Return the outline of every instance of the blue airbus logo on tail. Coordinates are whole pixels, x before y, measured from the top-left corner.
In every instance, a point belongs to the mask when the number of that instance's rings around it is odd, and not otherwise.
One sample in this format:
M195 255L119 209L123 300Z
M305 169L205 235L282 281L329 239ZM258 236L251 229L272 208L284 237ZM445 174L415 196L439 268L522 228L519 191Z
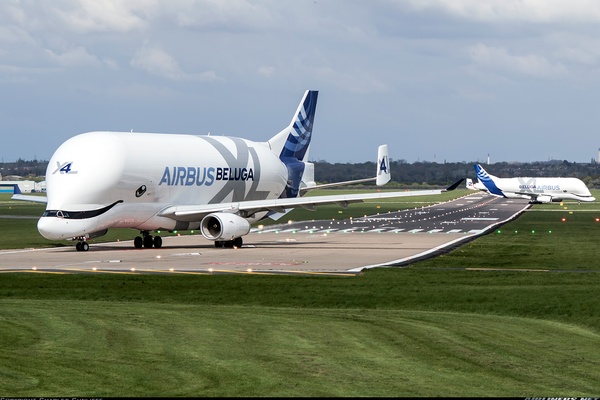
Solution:
M303 160L308 149L310 143L318 95L318 91L308 91L302 106L299 110L293 125L293 129L290 133L280 155L280 159L289 158L294 158L298 160Z
M497 186L494 181L489 175L479 164L475 164L474 167L477 176L480 182L482 182L491 194L494 194L499 196L506 197L502 191Z
M380 164L378 174L385 173L387 174L388 173L387 162L387 156L385 156L380 160Z

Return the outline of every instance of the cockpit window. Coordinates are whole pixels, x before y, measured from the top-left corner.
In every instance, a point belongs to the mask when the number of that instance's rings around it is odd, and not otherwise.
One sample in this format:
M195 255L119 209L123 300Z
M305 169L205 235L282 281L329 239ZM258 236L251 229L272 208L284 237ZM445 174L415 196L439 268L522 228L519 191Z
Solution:
M69 219L83 219L92 218L102 214L113 208L116 204L124 202L120 200L115 202L110 205L97 210L81 211L50 210L45 211L42 216L45 217L53 217Z

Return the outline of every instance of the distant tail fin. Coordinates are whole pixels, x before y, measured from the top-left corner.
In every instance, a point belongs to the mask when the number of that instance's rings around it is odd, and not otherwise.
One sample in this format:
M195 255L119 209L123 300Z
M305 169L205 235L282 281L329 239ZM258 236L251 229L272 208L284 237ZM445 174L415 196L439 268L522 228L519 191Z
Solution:
M388 154L388 145L380 145L378 148L377 175L376 173L376 185L379 186L385 185L387 183L391 180L391 175L389 159Z
M501 189L497 186L493 176L488 174L479 164L475 164L474 167L477 177L482 184L486 187L489 193L493 194L498 196L505 197L505 196Z
M466 188L470 190L475 190L472 179L470 178L466 178Z

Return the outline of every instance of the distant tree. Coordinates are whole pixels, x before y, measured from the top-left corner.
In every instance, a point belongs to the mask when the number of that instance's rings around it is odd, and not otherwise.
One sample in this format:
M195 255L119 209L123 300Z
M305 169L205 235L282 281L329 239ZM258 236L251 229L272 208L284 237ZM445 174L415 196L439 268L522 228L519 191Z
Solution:
M461 178L476 178L473 167L474 162L456 162L452 163L422 162L409 163L402 160L391 160L392 186L420 186L424 185L443 186L450 184ZM500 162L484 166L489 173L501 177L525 176L546 177L566 176L580 178L591 188L600 188L600 164L596 162L584 163L570 162L566 160L551 160L543 162L519 163ZM376 167L375 162L351 163L330 163L324 160L314 161L315 167L315 178L318 183L329 183L375 177ZM49 161L41 160L26 161L20 157L17 161L0 163L0 170L3 176L18 175L28 179L43 180Z

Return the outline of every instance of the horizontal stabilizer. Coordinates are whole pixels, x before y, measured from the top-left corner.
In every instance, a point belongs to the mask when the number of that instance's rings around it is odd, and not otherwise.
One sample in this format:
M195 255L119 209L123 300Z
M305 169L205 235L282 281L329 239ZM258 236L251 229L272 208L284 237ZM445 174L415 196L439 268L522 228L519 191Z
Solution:
M18 184L0 184L0 186L13 186L13 196L11 196L11 200L27 201L31 202L42 203L47 203L47 196L27 195L22 194Z
M27 201L31 202L42 203L47 203L47 197L43 196L26 195L18 194L14 194L11 198L11 200Z
M315 189L320 189L348 185L358 184L375 181L377 186L382 186L388 183L391 179L391 174L388 153L388 145L379 145L378 150L377 165L376 176L371 178L366 178L348 181L329 183L326 184L305 186L300 188L301 191L305 191Z

